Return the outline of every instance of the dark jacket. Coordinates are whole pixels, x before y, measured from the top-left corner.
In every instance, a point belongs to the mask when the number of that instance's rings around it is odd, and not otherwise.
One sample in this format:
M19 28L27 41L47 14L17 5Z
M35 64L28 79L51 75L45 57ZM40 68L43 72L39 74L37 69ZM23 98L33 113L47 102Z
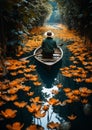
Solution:
M54 41L53 38L49 37L47 37L44 41L43 39L42 45L42 49L43 53L48 53L46 54L53 53L54 53L54 48L56 48L57 47L55 39Z

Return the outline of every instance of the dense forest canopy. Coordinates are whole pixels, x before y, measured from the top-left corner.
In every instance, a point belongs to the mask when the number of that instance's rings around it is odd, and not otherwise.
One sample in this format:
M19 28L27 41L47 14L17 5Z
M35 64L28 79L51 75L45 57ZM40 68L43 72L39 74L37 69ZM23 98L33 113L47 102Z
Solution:
M23 41L23 34L29 35L28 31L32 29L35 26L43 25L44 21L49 13L51 8L49 2L48 0L8 0L10 1L5 0L1 0L0 3L0 25L1 29L0 36L0 52L2 56L2 53L5 57L5 55L10 53L12 56L12 51L11 51L12 49L14 54L15 54L19 45L23 46L24 45L22 41ZM85 42L89 41L91 44L92 40L92 11L91 13L92 7L92 0L70 0L72 1L66 0L53 0L56 1L58 3L61 16L61 21L69 27L69 29L75 29L80 35L84 37L84 42Z
M57 1L59 4L61 14L62 18L62 22L64 22L64 24L69 25L67 26L71 29L74 29L79 32L80 35L85 37L85 40L89 39L91 43L92 41L92 30L91 32L92 28L92 0L69 0L71 1L67 0L57 0Z
M34 0L36 1L28 0L12 0L6 1L8 0L4 0L0 1L0 25L1 29L0 38L0 46L3 50L4 49L6 45L7 49L7 53L13 49L13 50L15 54L18 46L19 45L23 46L22 39L23 41L23 35L25 32L28 36L28 30L30 30L35 26L42 25L44 21L44 20L47 15L49 11L47 7L47 3L48 4L46 0ZM10 48L11 45L11 50L9 50ZM49 5L48 6L49 8Z

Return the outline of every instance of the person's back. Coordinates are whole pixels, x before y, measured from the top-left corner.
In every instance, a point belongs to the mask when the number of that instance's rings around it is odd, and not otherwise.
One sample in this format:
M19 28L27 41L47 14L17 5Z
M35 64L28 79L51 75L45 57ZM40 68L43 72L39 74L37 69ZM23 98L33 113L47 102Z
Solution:
M56 42L57 41L53 40L52 35L54 35L51 31L47 31L49 32L46 32L47 37L44 41L43 39L42 46L42 51L43 57L47 57L48 59L48 57L52 57L53 53L54 53L54 49L57 47Z

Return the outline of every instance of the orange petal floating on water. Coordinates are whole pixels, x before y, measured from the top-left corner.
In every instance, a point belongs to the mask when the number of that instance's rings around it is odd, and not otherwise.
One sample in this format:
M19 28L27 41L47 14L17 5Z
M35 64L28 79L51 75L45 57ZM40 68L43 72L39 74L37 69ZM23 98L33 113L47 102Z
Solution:
M20 108L22 108L26 106L27 104L28 103L23 101L21 102L16 102L18 101L14 102L14 106L15 105Z
M88 87L80 87L79 90L81 92L81 96L85 95L83 96L90 96L88 95L92 94L92 90L87 88Z
M36 69L36 65L31 65L29 66L31 70L31 71L35 71Z
M32 83L36 86L40 86L41 84L41 82L37 81Z
M34 103L32 103L31 106L27 105L26 108L27 108L29 112L33 113L39 111L41 109L41 105L38 105Z
M80 101L84 104L87 104L88 103L88 99L84 99Z
M17 110L7 109L5 111L1 111L1 114L6 118L14 118L16 115Z
M14 87L15 88L9 88L11 89L7 90L8 94L13 94L17 93L18 89Z
M13 101L17 99L18 97L16 94L14 95L9 96L5 95L2 95L2 99L4 99L6 101Z
M5 90L9 88L9 85L7 84L3 84L3 83L0 85L2 90Z
M17 72L12 72L10 73L12 76L16 76L17 74Z
M17 70L19 71L16 73L20 74L25 73L21 70Z
M66 103L70 103L70 104L74 101L70 99L68 99L64 101L65 105Z
M66 93L66 95L70 100L74 101L78 101L79 99L79 97L74 95L71 91L70 93Z
M35 76L30 77L30 80L33 81L37 81L38 80L38 76L37 75Z
M29 96L33 96L34 94L34 92L30 92L26 94Z
M49 105L44 105L43 108L44 111L47 111L49 109Z
M41 118L45 116L46 114L46 112L42 112L40 109L39 111L35 112L35 117L37 118Z
M69 59L71 60L69 61L74 61L75 59L74 55L73 57L72 55Z
M29 92L28 91L32 88L30 86L25 86L23 87L23 91Z
M31 100L29 101L36 103L42 103L42 101L40 101L40 97L34 97L36 98L31 98Z
M30 68L27 68L23 70L28 73L29 72L31 72Z
M64 86L60 83L58 84L57 85L58 88L62 88Z
M69 88L63 88L63 91L66 93L68 93L72 90Z
M48 102L50 105L57 105L61 102L59 100L54 98L50 98Z
M60 125L58 122L54 123L53 121L47 124L47 126L48 128L53 129L57 129L61 126Z
M10 130L21 130L23 128L24 124L22 124L19 122L14 122L12 125L8 124L7 123L6 128L8 128Z
M30 74L24 74L25 77L29 79L29 77L30 79L32 75Z
M80 93L81 92L77 89L73 90L72 91L74 95L79 95Z
M92 77L88 78L86 78L85 81L87 83L92 83Z
M73 80L77 82L82 82L84 80L80 78L76 78L76 79Z
M0 101L0 106L4 105L6 103L4 101Z
M77 67L74 65L70 65L70 68L75 69Z
M80 62L76 61L73 61L74 64L78 64Z
M37 126L34 124L35 125L31 125L25 130L37 130Z
M74 120L78 117L77 116L72 114L73 115L68 116L68 119L73 120Z
M44 128L42 126L33 124L29 126L26 130L44 130Z

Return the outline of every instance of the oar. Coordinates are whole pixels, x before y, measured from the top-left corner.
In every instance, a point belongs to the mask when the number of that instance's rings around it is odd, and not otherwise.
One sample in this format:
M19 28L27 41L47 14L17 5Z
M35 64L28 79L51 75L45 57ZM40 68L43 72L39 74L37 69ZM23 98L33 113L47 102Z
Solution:
M27 60L27 59L38 55L42 53L37 53L39 54L34 54L26 57L24 58L18 59L21 61Z
M24 58L19 59L22 61L29 59L28 58L34 57L32 56L36 56L42 53L37 53L39 54L34 54L26 57ZM63 44L63 43L59 45L60 46L64 45Z
M63 43L62 43L57 46L61 46L60 47L64 45Z

